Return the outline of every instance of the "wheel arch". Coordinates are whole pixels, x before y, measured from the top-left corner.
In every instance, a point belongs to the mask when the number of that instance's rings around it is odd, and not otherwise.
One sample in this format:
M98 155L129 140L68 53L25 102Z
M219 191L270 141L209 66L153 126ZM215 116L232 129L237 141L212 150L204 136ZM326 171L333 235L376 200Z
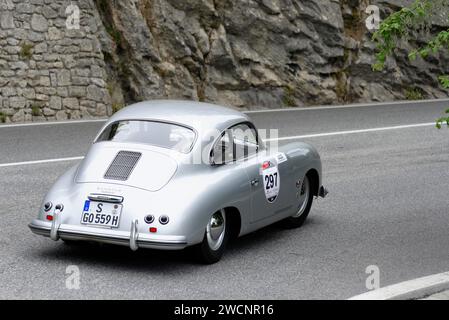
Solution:
M313 169L308 170L306 174L307 178L308 177L311 184L312 190L314 196L318 196L319 194L320 182L319 175L317 170L312 168Z
M241 231L242 223L240 210L236 207L230 206L232 207L225 207L224 209L226 214L226 218L230 220L231 229L231 233L230 235L232 239L236 238L240 235Z

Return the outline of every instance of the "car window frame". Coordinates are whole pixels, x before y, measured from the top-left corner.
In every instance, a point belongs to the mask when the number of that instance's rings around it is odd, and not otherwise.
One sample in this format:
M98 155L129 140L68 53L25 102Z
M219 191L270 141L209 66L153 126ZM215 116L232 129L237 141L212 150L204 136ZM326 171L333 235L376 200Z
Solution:
M234 124L223 130L219 136L214 142L209 152L209 159L210 165L215 166L220 166L241 161L246 160L257 155L260 151L264 149L264 145L260 143L260 138L257 129L254 124L250 121L243 121L238 123ZM257 151L253 154L252 154L240 159L235 158L234 135L232 131L233 128L243 124L247 124L250 129L254 130L257 143ZM216 146L222 139L229 129L231 133L231 140L233 151L233 159L219 164L214 163L214 158L212 154Z

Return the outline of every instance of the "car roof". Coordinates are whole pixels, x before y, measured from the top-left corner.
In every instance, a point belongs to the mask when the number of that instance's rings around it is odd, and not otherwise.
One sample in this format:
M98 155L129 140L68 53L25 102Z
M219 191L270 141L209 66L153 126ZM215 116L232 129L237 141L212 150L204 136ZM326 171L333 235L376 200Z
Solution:
M239 111L213 104L193 101L173 100L152 100L133 104L121 110L112 116L108 122L109 123L121 120L152 120L176 123L190 127L198 131L204 131L204 129L216 129L223 130L234 123L245 121L249 121L248 117Z

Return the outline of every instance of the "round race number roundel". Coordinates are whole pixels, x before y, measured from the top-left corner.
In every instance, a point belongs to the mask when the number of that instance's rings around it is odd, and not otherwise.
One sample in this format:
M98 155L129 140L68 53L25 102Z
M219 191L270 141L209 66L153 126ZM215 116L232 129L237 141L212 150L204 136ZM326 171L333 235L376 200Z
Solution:
M280 179L278 167L277 165L269 161L263 163L262 167L263 185L266 198L269 203L273 203L276 199L279 193L280 185Z

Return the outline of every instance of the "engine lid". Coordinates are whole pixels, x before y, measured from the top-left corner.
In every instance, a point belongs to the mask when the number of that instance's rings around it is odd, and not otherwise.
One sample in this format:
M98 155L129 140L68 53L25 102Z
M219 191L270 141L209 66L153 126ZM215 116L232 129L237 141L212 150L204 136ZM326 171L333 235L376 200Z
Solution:
M177 162L169 156L151 149L131 147L127 145L117 145L114 143L105 142L94 144L91 148L86 157L81 164L77 173L75 182L80 183L100 183L119 184L144 189L150 191L157 191L164 187L172 178L177 169Z

